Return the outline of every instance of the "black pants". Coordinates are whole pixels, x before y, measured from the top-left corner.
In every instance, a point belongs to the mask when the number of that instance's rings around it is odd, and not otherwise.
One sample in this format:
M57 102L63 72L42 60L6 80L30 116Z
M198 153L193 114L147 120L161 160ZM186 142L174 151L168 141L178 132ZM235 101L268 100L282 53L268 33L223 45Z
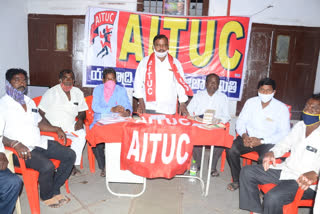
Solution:
M239 182L239 177L241 168L240 163L240 155L255 151L259 154L259 158L258 163L261 163L265 153L269 151L274 145L275 144L263 144L259 146L251 148L249 147L245 147L243 141L242 137L238 136L234 141L232 146L231 148L226 150L227 152L227 159L230 167L233 180L233 182Z
M31 151L31 158L25 161L27 168L31 168L39 172L39 178L38 180L40 188L40 198L43 200L47 200L51 198L55 195L60 194L60 187L63 185L70 175L72 169L76 158L75 152L71 149L62 145L55 141L48 140L48 146L47 150L37 147ZM60 164L56 171L55 167L49 159L53 159L60 160ZM19 165L18 159L14 155L14 164Z
M96 145L97 146L92 148L92 149L98 163L98 165L99 169L103 170L105 167L105 143L100 143Z
M210 171L216 170L217 165L218 161L221 156L222 153L225 148L223 147L221 147L215 146L214 149L212 161L212 170ZM193 151L193 157L199 167L200 167L201 163L202 147L203 146L194 146Z
M281 170L271 169L265 172L262 165L250 165L252 166L247 166L242 169L240 175L240 192L239 203L240 209L248 210L248 211L266 214L282 214L282 209L283 205L289 204L293 201L295 196L298 189L298 183L294 180L279 180L280 176ZM263 206L260 202L258 184L266 184L269 183L273 183L278 185L272 189L264 195ZM304 192L303 199L311 199L315 197L316 192L309 188Z

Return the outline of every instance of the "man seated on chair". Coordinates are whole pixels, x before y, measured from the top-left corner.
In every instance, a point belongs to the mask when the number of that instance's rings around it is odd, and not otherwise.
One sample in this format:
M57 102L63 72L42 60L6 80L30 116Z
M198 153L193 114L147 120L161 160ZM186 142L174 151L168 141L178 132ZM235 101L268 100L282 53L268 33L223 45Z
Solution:
M303 199L311 199L315 197L315 186L311 184L318 180L318 175L320 168L320 94L317 94L308 100L302 114L303 121L299 121L292 129L290 133L282 140L278 143L264 156L262 165L246 166L241 170L240 179L240 208L257 213L272 214L281 214L283 206L292 202L299 186L304 190ZM264 195L264 201L262 206L260 202L258 184L266 184L273 183L278 185ZM286 160L280 164L275 164L275 159L280 157L290 150L291 154Z
M10 171L7 166L8 166L8 160L5 154L5 149L2 142L3 138L2 136L5 123L5 122L0 114L0 199L1 197L0 203L0 207L1 213L13 213L14 208L22 187L22 180L15 174ZM6 143L12 144L16 143L16 141L10 141Z
M207 109L215 110L215 114L214 117L223 123L227 123L231 118L229 114L228 107L228 100L226 95L219 91L218 91L220 80L219 76L213 73L206 76L206 81L205 85L207 90L201 91L195 94L190 102L187 107L188 111L190 115L203 115ZM218 160L221 156L224 149L223 147L215 147L214 150L212 163L212 167L211 176L220 176L216 168ZM201 152L202 146L195 146L193 152L193 156L197 163L200 167L201 159Z
M75 152L69 148L62 145L55 141L49 140L45 141L41 141L40 135L40 131L51 132L56 132L60 138L66 139L65 134L62 129L51 125L42 119L33 100L24 95L27 88L27 74L25 70L21 69L9 69L6 73L6 94L0 100L0 114L3 118L5 122L5 127L3 132L5 145L15 149L19 155L19 157L24 159L27 168L31 168L39 172L40 197L47 206L55 208L61 206L71 200L65 196L60 192L60 188L68 178L71 172L75 159ZM60 165L56 170L50 159L56 159L60 161ZM14 154L14 161L15 165L20 165L17 158ZM16 143L5 143L14 140Z
M126 89L116 84L116 71L112 68L105 68L102 75L103 77L103 84L98 85L93 92L92 109L94 112L94 120L90 127L91 129L95 123L102 118L109 115L115 114L119 114L120 116L127 117L131 115L132 109L126 90ZM101 169L101 176L105 178L105 155L104 150L105 144L100 142L93 150L93 151L97 160L99 168Z
M163 114L176 114L177 96L179 99L180 106L179 110L181 115L188 115L186 104L188 97L193 95L190 87L185 83L183 70L181 64L177 59L172 57L168 52L169 48L168 43L168 38L164 35L161 34L154 37L153 42L153 48L154 52L149 56L143 58L140 62L137 68L134 83L134 92L133 96L139 100L137 112L140 113Z
M76 159L74 169L73 167L72 175L81 175L80 171L75 167L80 165L82 156L83 149L85 145L86 141L86 133L84 127L84 120L86 116L85 111L89 109L85 101L83 93L79 88L73 86L74 84L75 78L74 74L72 70L62 70L59 74L59 81L60 83L46 91L42 98L38 107L40 115L48 120L50 124L54 126L61 127L62 130L67 133L67 138L72 139L71 149L75 151L76 155Z
M290 118L288 109L285 104L274 98L276 91L276 85L275 81L269 78L264 78L258 82L258 96L248 99L245 104L236 122L236 131L239 136L235 139L231 148L227 150L227 159L229 163L231 171L233 182L228 185L227 188L232 191L239 188L239 176L241 168L240 163L240 155L250 152L255 151L259 154L259 158L258 163L260 163L265 153L269 151L274 145L287 135L290 130Z

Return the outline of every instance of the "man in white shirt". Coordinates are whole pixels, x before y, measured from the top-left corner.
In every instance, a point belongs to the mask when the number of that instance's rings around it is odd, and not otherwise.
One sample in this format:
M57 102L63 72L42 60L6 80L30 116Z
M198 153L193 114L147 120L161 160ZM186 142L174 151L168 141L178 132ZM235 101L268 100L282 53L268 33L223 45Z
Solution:
M5 122L0 114L0 198L3 200L0 200L0 207L1 213L12 213L14 209L16 202L22 187L22 182L20 178L15 174L14 174L7 168L8 164L8 161L5 154L5 150L2 142L3 138L2 136L5 124ZM12 145L13 144L17 142L13 141L9 141L11 142L6 142L8 143Z
M88 108L84 98L83 92L79 88L73 87L75 78L74 74L72 70L62 70L59 74L59 84L47 90L43 96L39 105L39 111L42 117L44 117L54 126L61 127L63 131L67 132L67 138L72 139L71 149L76 152L76 159L75 164L76 166L80 165L83 149L85 145L86 141L86 133L84 127L84 120L86 116L85 112ZM73 169L72 175L79 175L80 171L75 167Z
M40 197L45 205L54 208L60 207L71 200L60 192L60 188L68 178L71 172L75 159L75 152L69 148L62 145L55 141L42 141L40 137L40 131L51 132L56 132L60 138L66 139L65 134L62 129L51 125L42 119L33 100L24 95L27 88L27 73L22 69L9 69L6 73L6 94L0 100L0 114L6 123L3 133L5 146L13 147L17 152L20 158L25 159L26 168L31 168L39 172ZM60 161L60 166L56 169L50 159L55 159ZM19 164L17 157L14 154L14 164L17 165ZM16 141L13 145L5 142Z
M275 145L269 152L265 154L262 165L245 166L241 171L240 178L240 208L257 213L272 214L277 214L282 213L282 206L292 202L299 186L305 191L302 199L310 199L315 197L315 185L310 185L318 180L318 175L320 168L320 94L317 94L308 100L302 114L303 121L299 121L293 128L289 134L280 142ZM266 184L273 183L278 185L264 195L264 201L261 206L257 184ZM291 154L286 160L280 164L276 164L275 159L280 157L290 150Z
M232 191L239 188L239 177L241 168L240 163L240 155L254 151L258 152L259 156L258 164L262 161L264 154L269 151L272 147L286 136L290 130L290 118L287 106L273 97L276 92L276 85L275 81L269 78L264 78L258 82L258 96L247 100L240 114L236 123L236 131L239 136L235 139L231 148L227 150L227 159L230 166L233 182L229 184L227 188Z
M188 96L192 96L192 89L185 83L183 70L180 62L175 58L168 54L168 38L164 35L157 35L153 40L153 45L154 53L142 59L137 68L134 83L134 91L133 96L138 99L138 113L151 113L176 114L177 96L180 104L180 113L184 115L188 114L185 102L188 100Z
M229 114L228 107L228 99L226 95L219 91L218 91L220 80L219 76L213 73L206 76L206 90L200 91L196 94L195 94L190 102L187 107L188 112L192 116L199 115L203 115L206 110L215 110L214 118L218 119L223 123L227 123L231 118ZM215 177L216 176L220 176L216 168L219 159L224 149L223 147L215 147L214 150L212 164L212 168L211 175ZM201 163L201 150L202 146L195 146L193 152L193 156L196 161L199 167Z

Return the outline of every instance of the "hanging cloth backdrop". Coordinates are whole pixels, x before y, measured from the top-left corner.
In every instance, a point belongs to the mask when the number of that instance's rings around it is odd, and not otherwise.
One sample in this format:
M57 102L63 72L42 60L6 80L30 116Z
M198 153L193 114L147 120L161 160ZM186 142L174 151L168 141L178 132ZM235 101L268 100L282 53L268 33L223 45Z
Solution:
M195 93L205 88L205 76L211 73L215 73L221 77L220 90L225 93L230 98L237 100L241 99L244 75L244 69L247 44L250 33L250 17L191 17L165 16L157 14L149 14L116 10L101 8L88 8L86 15L85 32L85 59L83 73L83 87L94 87L98 84L102 84L102 72L105 67L113 67L117 72L117 82L126 88L129 96L132 94L133 83L136 69L139 63L144 57L149 55L153 52L152 47L153 38L158 34L165 34L169 39L169 53L180 61L184 70L186 81Z

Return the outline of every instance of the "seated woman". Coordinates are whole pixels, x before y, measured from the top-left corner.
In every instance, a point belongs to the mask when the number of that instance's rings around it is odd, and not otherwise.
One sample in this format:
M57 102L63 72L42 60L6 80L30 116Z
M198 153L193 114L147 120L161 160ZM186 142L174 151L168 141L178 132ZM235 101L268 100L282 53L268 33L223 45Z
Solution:
M122 87L116 84L116 71L112 68L106 68L103 72L103 84L98 85L94 90L93 93L92 109L94 112L94 120L90 127L92 129L93 125L105 115L115 113L119 113L119 115L125 117L130 116L132 109L126 90ZM104 147L105 147L104 143L99 143L93 150L93 151L97 160L99 168L101 169L101 176L105 178L105 158Z

